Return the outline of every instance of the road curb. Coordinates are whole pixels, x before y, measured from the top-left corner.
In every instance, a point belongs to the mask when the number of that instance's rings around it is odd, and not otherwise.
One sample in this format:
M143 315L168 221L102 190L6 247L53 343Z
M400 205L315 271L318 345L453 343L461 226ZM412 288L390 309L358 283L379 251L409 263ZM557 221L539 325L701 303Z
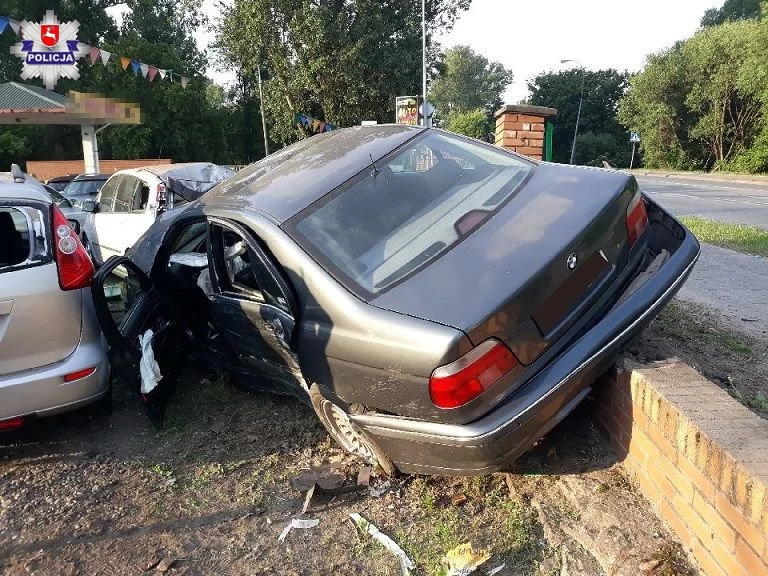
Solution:
M644 170L632 170L631 173L636 176L645 176L661 178L674 178L694 180L709 180L717 182L723 182L749 184L763 184L768 185L768 175L725 174L715 173L668 172L664 171Z

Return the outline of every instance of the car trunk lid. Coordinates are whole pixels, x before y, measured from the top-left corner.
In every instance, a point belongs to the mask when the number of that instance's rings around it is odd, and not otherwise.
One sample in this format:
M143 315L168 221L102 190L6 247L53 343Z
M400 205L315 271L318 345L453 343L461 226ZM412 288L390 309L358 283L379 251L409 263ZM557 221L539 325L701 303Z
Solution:
M69 356L76 348L80 341L82 317L82 290L64 291L60 289L56 263L51 260L48 243L49 229L49 206L32 202L6 202L0 199L0 211L10 212L22 238L24 249L30 251L27 259L16 266L5 269L0 275L0 375L23 371L59 362Z
M374 299L371 303L379 307L462 329L476 345L488 338L495 337L505 342L523 364L530 364L564 333L628 262L626 208L636 189L634 179L626 174L595 169L543 164L535 168L531 177L497 213L461 242L414 276Z

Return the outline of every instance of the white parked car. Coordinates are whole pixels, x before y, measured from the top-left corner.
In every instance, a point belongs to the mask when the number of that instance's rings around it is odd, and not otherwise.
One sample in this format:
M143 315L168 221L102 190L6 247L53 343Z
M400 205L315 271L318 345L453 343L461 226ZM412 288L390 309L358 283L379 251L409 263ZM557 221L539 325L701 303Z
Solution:
M197 199L219 182L232 176L235 172L228 168L210 163L197 163L170 164L118 171L107 180L94 201L83 202L83 210L90 213L86 221L82 235L84 244L95 261L100 264L111 256L124 254L144 233L160 214Z

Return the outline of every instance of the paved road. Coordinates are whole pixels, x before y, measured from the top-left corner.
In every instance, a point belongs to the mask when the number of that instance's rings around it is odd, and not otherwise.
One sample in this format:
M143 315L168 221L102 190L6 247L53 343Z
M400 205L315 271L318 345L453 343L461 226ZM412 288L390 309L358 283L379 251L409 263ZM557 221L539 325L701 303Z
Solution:
M768 183L740 183L721 180L700 179L635 175L643 191L664 207L676 215L695 215L723 222L746 224L768 229Z
M710 245L702 244L700 258L689 278L678 294L679 299L698 303L717 310L734 329L749 334L762 340L768 340L768 289L765 282L768 277L768 259L740 253Z
M709 245L702 245L701 256L691 276L678 294L678 298L702 304L717 310L732 327L763 340L768 340L768 259L740 253ZM641 188L656 201L675 215L695 215L723 222L746 224L768 229L768 183L748 183L720 180L636 175Z

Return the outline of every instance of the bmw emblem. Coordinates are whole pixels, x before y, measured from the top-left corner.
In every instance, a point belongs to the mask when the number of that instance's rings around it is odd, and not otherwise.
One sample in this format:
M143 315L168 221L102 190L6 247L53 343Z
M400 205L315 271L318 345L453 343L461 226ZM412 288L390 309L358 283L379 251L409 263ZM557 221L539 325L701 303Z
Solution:
M567 266L568 269L572 271L577 267L578 263L578 258L576 253L571 253L568 257L566 262Z

